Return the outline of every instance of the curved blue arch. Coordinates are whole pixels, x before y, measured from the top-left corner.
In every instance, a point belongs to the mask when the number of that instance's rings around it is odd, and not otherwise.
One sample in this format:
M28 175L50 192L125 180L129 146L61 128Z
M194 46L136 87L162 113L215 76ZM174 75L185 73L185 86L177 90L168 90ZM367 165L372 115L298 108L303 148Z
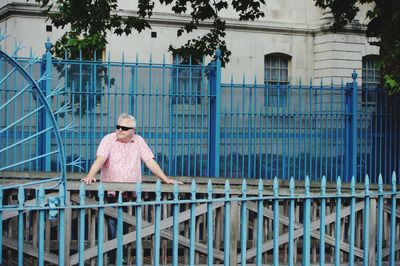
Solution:
M52 181L59 181L56 185L51 187L56 187L62 183L66 183L66 160L62 140L57 122L54 116L51 108L46 99L46 98L36 82L24 69L19 63L4 52L0 50L0 58L2 58L15 68L22 76L31 86L32 90L36 93L40 100L47 114L49 115L57 144L60 162L60 175L59 177L46 180L31 182L22 185L23 187L36 184L45 183ZM13 188L21 186L21 184L15 185L5 186L1 189L6 189Z

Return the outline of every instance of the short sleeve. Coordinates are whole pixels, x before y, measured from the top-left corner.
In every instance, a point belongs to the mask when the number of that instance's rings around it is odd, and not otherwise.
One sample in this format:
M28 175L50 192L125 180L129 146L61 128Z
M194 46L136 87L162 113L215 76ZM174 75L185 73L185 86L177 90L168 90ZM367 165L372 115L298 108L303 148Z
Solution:
M110 153L110 142L112 141L110 137L110 135L106 135L101 141L98 147L97 151L96 156L101 156L107 159Z
M154 157L154 155L149 147L145 141L142 137L139 137L138 139L140 142L140 156L142 161L144 162L150 159L153 159Z

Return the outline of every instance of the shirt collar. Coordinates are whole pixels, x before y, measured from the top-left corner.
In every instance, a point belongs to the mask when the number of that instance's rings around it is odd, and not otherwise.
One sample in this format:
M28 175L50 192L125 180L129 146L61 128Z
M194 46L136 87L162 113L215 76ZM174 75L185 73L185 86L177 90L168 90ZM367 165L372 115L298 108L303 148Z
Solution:
M131 139L130 142L134 142L135 140L135 134L133 134ZM116 138L116 133L114 133L114 140L117 141L118 141L117 136Z

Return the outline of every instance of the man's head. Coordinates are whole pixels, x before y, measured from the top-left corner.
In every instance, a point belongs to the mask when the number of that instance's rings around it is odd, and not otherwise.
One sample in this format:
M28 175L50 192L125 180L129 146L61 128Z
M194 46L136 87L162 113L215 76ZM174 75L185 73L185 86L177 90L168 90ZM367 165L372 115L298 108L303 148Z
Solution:
M117 139L123 142L129 142L132 138L132 136L135 131L136 125L136 121L134 117L126 113L122 113L118 118L118 122L116 126L116 133Z

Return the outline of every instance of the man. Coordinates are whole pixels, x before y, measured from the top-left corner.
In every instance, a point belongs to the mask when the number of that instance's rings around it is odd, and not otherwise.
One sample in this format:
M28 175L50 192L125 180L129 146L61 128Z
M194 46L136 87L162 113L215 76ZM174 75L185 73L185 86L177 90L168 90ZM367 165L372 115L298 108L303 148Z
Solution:
M96 182L96 175L101 168L101 178L102 182L123 182L136 183L142 181L141 168L141 161L143 161L152 172L155 175L167 184L172 184L176 181L167 177L154 159L154 155L142 137L135 134L136 125L136 121L134 117L126 113L122 113L119 117L115 132L107 135L101 140L97 151L96 158L91 167L86 177L81 180L87 184L91 184L92 182ZM109 219L108 222L110 234L110 239L115 238L116 234L116 219ZM114 192L107 192L107 203L115 203L117 200L117 194ZM135 193L125 191L122 195L125 200L133 200L135 197ZM110 261L115 261L115 249L110 254Z
M143 138L135 134L136 125L136 121L134 117L126 113L122 113L119 117L115 132L107 135L103 138L98 148L96 158L89 171L86 177L81 180L87 184L91 184L92 182L96 182L96 175L101 168L101 180L104 182L133 182L131 183L141 182L142 178L141 171L141 162L142 160L152 172L155 175L167 184L173 184L175 180L168 178L154 159L153 154Z

